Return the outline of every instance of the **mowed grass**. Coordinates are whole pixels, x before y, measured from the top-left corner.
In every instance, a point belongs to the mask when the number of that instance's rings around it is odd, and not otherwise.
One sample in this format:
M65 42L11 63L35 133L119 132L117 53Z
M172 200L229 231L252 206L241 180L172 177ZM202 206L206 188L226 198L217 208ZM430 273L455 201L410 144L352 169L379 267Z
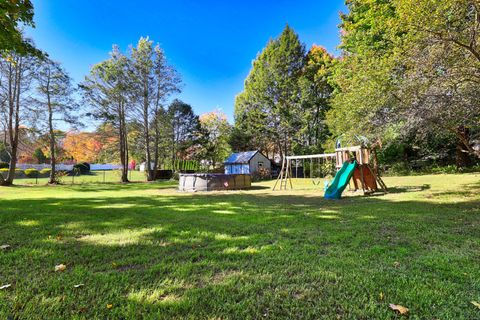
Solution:
M293 191L271 192L272 182L255 184L252 190L242 191L182 194L177 192L173 183L99 184L71 186L20 186L0 189L0 244L10 244L11 249L0 251L0 285L11 284L9 288L0 290L0 318L27 319L383 319L407 318L389 309L390 302L410 308L408 319L480 319L480 310L470 302L480 300L480 174L464 174L384 178L391 191L388 195L366 197L348 194L341 201L325 201L321 190L313 188L310 180L297 180ZM53 272L58 263L67 265L65 272Z
M77 176L65 176L61 178L61 182L66 185L71 184L101 183L108 183L117 182L120 180L121 174L119 170L108 170L104 171L92 171L88 174L81 175ZM44 185L48 183L49 179L47 176L42 178L24 178L16 179L15 183L19 185ZM129 171L129 180L135 182L146 181L146 176L144 172L136 171Z

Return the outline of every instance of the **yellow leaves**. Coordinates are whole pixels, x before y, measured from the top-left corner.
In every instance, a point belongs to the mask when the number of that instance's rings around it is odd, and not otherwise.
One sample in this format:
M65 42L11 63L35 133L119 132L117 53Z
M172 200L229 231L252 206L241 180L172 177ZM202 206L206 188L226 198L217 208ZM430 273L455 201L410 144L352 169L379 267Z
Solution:
M58 264L60 265L56 265L54 270L56 271L54 272L62 272L66 270L66 265L62 264Z
M113 304L108 304L106 305L107 309L112 309L113 308Z
M389 303L389 306L392 310L396 311L400 314L402 315L406 315L409 311L409 309L405 307L400 305L390 304Z
M100 151L102 150L103 144L100 140L101 138L96 134L85 132L75 132L71 131L73 132L68 132L64 139L63 144L63 148L69 156L73 157L78 162L94 162L97 158Z
M383 301L384 299L384 293L382 292L380 292L379 297L380 301Z
M480 309L480 303L476 301L471 301L472 304L476 307Z
M116 262L112 262L111 264L113 268L117 268L117 266L118 266Z
M394 267L396 268L400 267L400 263L397 261L396 260L393 264Z

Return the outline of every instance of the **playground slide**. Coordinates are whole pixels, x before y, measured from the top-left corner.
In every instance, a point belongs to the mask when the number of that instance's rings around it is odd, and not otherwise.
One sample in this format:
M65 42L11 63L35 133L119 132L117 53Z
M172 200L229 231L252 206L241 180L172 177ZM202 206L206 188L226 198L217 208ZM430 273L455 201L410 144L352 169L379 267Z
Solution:
M337 172L333 181L330 185L325 192L324 199L340 199L342 193L348 184L353 174L354 170L357 165L357 161L350 162L348 161L343 163L342 168Z

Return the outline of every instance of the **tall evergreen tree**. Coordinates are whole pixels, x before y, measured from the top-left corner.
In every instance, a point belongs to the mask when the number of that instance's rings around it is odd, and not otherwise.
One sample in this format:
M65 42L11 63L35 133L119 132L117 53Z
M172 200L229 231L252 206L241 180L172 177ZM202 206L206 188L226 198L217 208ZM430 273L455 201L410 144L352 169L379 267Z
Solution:
M287 25L278 38L269 41L267 45L253 62L252 68L245 82L244 91L237 97L235 106L236 120L239 126L243 126L250 132L264 136L275 143L278 151L282 154L287 154L291 149L293 137L301 125L300 112L300 101L301 91L298 80L301 75L305 57L305 47L300 41L297 34Z
M307 54L305 64L302 75L299 80L301 92L302 127L300 131L296 146L296 153L321 153L323 150L322 145L328 136L328 129L325 122L326 112L329 110L333 89L329 82L335 60L324 48L314 45Z

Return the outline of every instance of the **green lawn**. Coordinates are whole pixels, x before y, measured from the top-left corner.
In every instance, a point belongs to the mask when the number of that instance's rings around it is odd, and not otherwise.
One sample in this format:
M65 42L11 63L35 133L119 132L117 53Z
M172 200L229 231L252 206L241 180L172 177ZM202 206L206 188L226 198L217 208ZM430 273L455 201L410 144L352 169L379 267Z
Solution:
M324 201L321 190L312 188L308 179L295 191L271 192L272 182L256 184L252 191L180 194L172 183L100 184L65 186L20 186L0 189L0 244L10 244L11 249L0 251L0 285L11 284L9 288L0 290L0 319L154 319L169 318L186 319L383 319L400 318L388 306L391 302L410 308L409 319L480 319L480 310L470 302L480 300L480 174L466 174L384 178L392 192L384 196L349 195L340 201ZM65 272L54 272L54 266L63 263L68 267Z
M119 170L111 170L107 171L93 171L89 174L82 175L78 176L66 176L62 178L62 184L74 184L97 183L107 183L116 182L120 180L121 174ZM43 185L48 183L49 179L47 176L43 178L26 178L16 179L15 183L20 184L37 185ZM129 177L130 181L140 182L141 181L146 181L146 177L144 172L136 171L129 171Z

